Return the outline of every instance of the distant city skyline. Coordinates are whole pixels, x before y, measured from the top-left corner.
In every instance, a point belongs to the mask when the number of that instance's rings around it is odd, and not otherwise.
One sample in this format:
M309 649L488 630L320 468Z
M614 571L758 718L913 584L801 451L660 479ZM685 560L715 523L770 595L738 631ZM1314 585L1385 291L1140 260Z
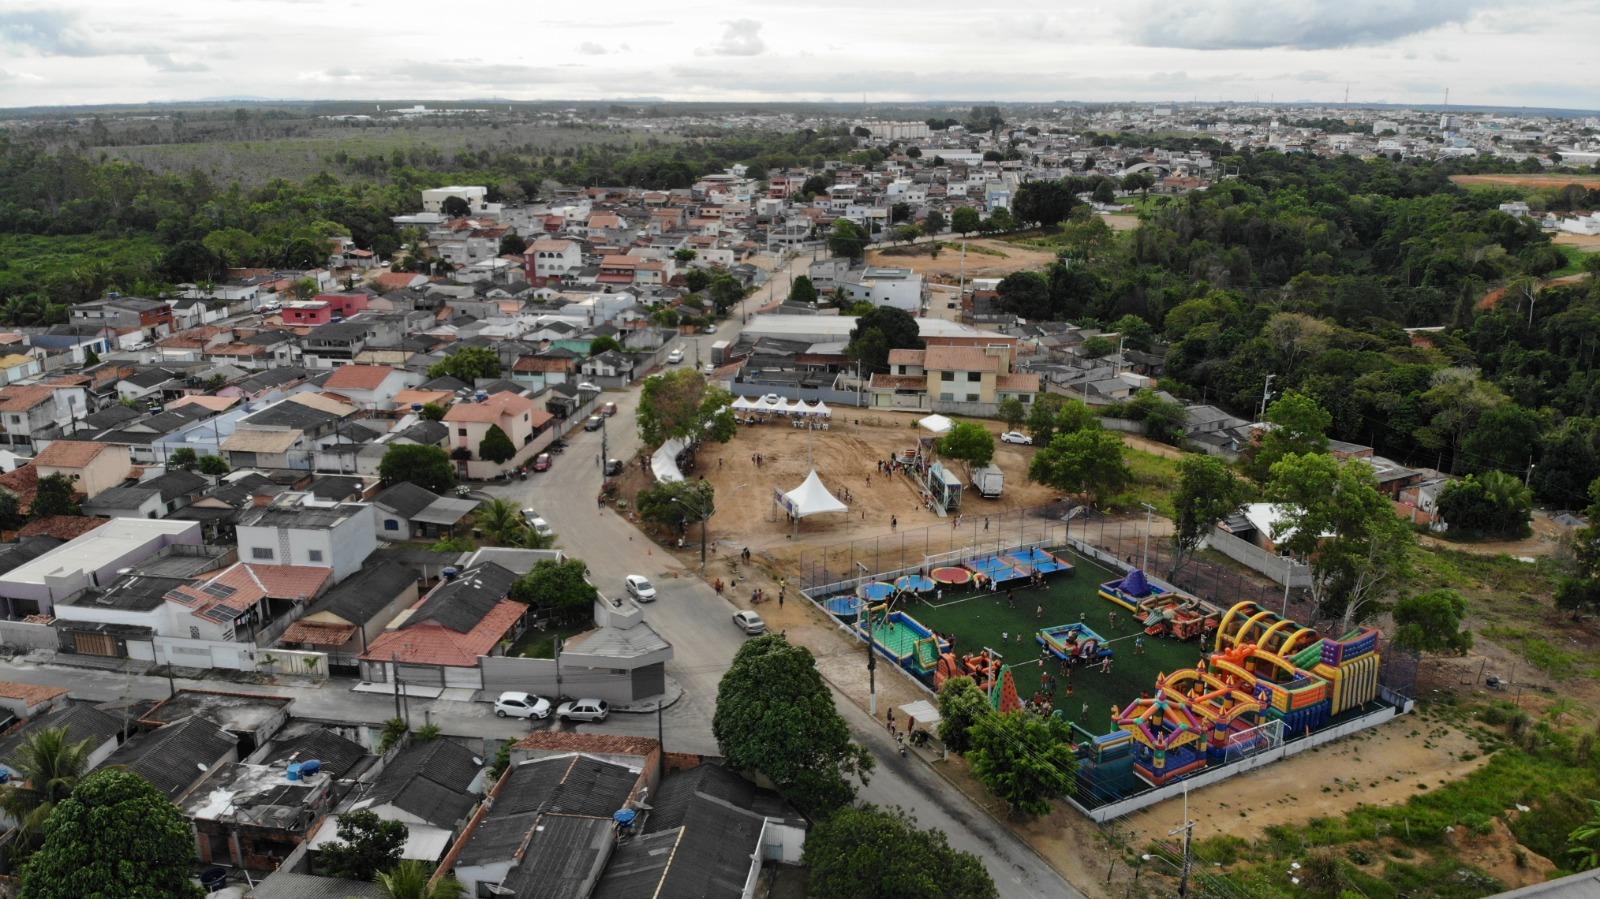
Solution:
M1306 0L1274 4L1224 0L1185 5L1136 0L1111 7L1019 4L986 8L942 0L905 7L823 0L755 0L735 5L667 6L626 0L598 7L549 6L487 10L367 0L328 4L307 0L163 0L154 7L114 0L8 4L0 12L0 107L159 102L229 96L310 99L446 101L473 98L597 100L632 96L677 101L830 101L882 103L933 100L1164 102L1214 101L1343 102L1421 105L1449 101L1456 105L1596 109L1600 101L1589 67L1592 36L1600 33L1600 5L1588 0Z

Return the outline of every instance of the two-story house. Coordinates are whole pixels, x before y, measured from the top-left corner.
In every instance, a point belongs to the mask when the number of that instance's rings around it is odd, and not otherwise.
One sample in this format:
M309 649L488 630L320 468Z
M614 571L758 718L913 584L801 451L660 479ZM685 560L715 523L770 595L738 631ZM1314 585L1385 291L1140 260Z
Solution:
M312 330L302 341L302 357L307 367L326 369L351 363L366 347L369 339L367 326L361 322L345 321L322 325Z
M35 466L41 479L60 474L71 480L76 491L91 499L104 491L120 485L130 476L131 460L127 447L91 441L55 440L35 457Z
M492 427L498 426L510 439L514 447L520 448L531 442L536 434L545 428L552 419L551 414L540 409L534 401L510 391L501 391L477 402L458 403L448 410L443 420L451 432L449 442L453 450L466 450L478 468L493 465L479 458L479 445Z
M376 516L372 507L364 503L329 503L317 501L306 494L282 495L270 505L250 509L241 514L235 529L240 560L256 564L306 566L332 569L333 582L339 582L361 568L366 559L377 547Z
M970 404L982 404L991 407L1009 398L1016 398L1026 406L1032 403L1040 388L1038 374L1014 372L1015 338L1002 338L990 345L941 344L930 341L925 349L897 349L890 352L888 373L874 373L869 383L873 407L882 408L930 409L934 411L972 411Z
M563 278L580 270L583 265L582 248L576 241L552 238L540 238L529 244L524 252L524 267L530 283L541 284L551 279Z

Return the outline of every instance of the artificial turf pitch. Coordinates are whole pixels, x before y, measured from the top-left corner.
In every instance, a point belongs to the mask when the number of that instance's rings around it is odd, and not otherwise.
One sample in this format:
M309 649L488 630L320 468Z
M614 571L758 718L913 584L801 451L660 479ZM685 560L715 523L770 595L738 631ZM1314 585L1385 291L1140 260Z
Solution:
M1164 637L1144 637L1142 654L1135 653L1134 636L1143 634L1132 613L1098 596L1099 584L1119 577L1097 563L1062 548L1051 552L1073 563L1074 571L1050 575L1041 591L1017 581L1013 607L1009 607L1004 586L995 594L963 587L944 587L942 600L929 595L896 605L925 626L955 637L955 654L975 653L986 647L998 651L1012 668L1019 697L1027 701L1039 687L1041 648L1036 639L1039 628L1081 621L1105 638L1116 654L1109 675L1081 664L1071 670L1073 693L1069 698L1060 661L1050 656L1049 669L1058 681L1053 700L1066 719L1097 735L1111 730L1111 705L1121 708L1144 692L1153 691L1157 674L1194 666L1202 649L1197 641L1178 642ZM1035 614L1038 606L1043 606L1042 618Z

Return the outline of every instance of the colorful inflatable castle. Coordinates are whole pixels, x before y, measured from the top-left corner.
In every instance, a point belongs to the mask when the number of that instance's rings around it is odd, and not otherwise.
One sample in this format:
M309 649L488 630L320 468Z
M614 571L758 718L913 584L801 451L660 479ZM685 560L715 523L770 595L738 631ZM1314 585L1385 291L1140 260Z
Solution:
M1198 638L1216 630L1220 622L1220 611L1210 604L1196 597L1175 593L1162 593L1138 601L1134 614L1144 627L1146 634L1152 636L1169 636L1180 641Z
M1142 569L1134 568L1121 578L1099 584L1098 596L1131 611L1137 612L1141 602L1160 599L1164 597L1179 597L1190 598L1185 594L1164 588L1151 582Z
M1375 699L1379 688L1378 631L1369 627L1358 628L1340 639L1320 638L1314 631L1245 601L1232 607L1219 621L1214 654L1194 667L1158 676L1154 691L1112 712L1118 729L1094 742L1095 761L1110 762L1132 747L1132 772L1148 783L1160 786L1300 733L1308 733L1325 725L1334 717Z
M958 658L956 654L951 652L941 653L934 675L934 686L937 690L950 678L960 676L971 677L978 689L987 691L998 679L1002 663L999 655L986 648L979 653L962 655Z
M1087 663L1114 653L1107 646L1103 637L1083 623L1079 622L1039 629L1036 635L1036 641L1055 657L1064 660L1076 660Z

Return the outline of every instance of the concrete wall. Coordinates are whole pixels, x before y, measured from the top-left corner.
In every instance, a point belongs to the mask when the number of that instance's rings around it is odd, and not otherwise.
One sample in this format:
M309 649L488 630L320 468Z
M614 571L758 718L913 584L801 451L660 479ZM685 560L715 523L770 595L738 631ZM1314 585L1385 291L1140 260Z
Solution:
M1206 545L1281 584L1288 578L1290 587L1297 588L1309 587L1312 581L1309 567L1303 563L1291 561L1282 556L1268 552L1253 544L1218 528L1213 528L1206 538Z
M807 388L790 385L771 385L753 381L734 381L729 384L730 390L737 396L752 398L772 393L788 400L804 400L813 404L820 400L833 409L839 410L856 409L859 399L862 406L870 405L872 395L864 391L859 395L854 391L844 391L827 388Z
M629 672L613 673L611 669L591 669L562 663L558 680L556 662L552 659L535 659L516 657L481 657L480 662L484 693L494 695L508 691L524 691L548 696L590 697L603 699L611 703L633 702L632 678Z
M11 648L34 649L55 649L57 645L56 631L50 625L0 619L0 646Z

